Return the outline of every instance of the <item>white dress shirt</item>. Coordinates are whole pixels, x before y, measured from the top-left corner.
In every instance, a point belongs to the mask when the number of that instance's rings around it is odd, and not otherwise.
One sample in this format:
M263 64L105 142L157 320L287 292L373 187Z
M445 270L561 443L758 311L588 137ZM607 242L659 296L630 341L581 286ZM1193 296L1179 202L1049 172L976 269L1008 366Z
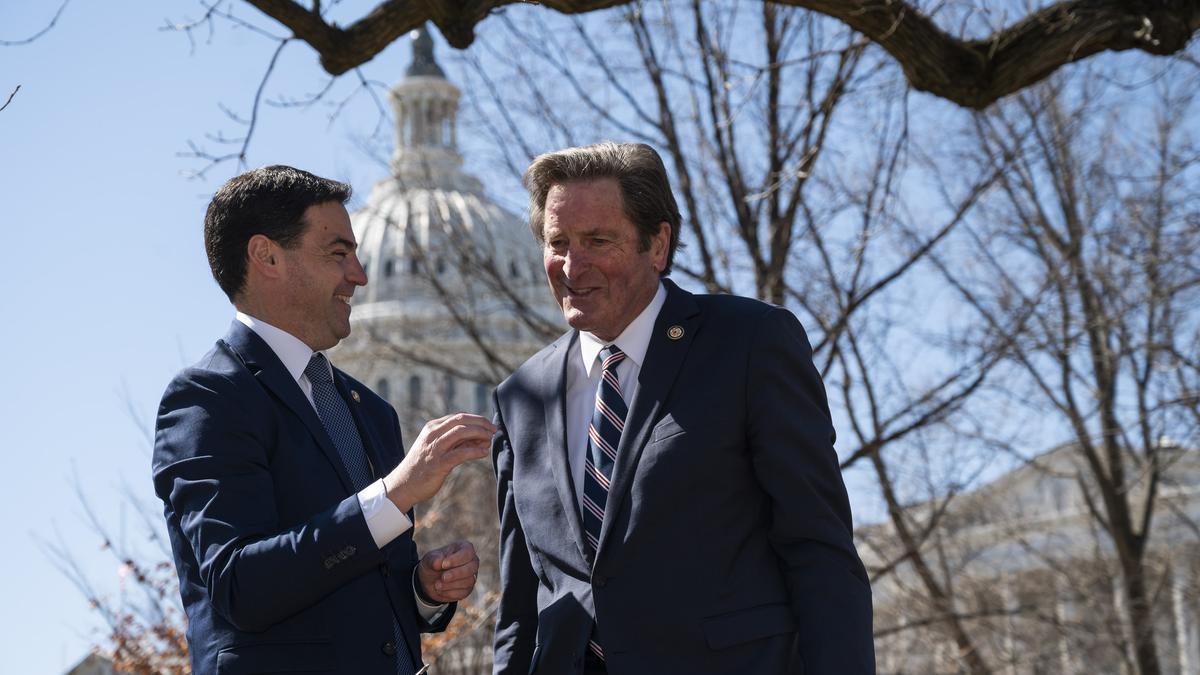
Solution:
M653 299L616 339L608 343L587 332L580 331L577 350L568 356L566 379L566 428L568 456L572 477L581 509L584 492L584 469L587 452L588 427L593 416L596 394L602 373L598 358L599 352L609 344L615 344L627 356L616 368L622 396L627 405L632 402L638 385L637 379L645 357L657 317L666 299L666 288L660 283Z
M312 385L304 372L314 353L303 341L285 331L238 310L235 318L263 339L279 359L292 378L296 381L309 403L316 409L312 393ZM368 529L377 546L381 548L411 528L413 523L386 495L383 481L381 477L362 489L357 495ZM447 605L428 605L415 590L416 577L414 568L414 596L418 603L418 610L426 620L432 621ZM332 378L332 367L327 357L326 364Z

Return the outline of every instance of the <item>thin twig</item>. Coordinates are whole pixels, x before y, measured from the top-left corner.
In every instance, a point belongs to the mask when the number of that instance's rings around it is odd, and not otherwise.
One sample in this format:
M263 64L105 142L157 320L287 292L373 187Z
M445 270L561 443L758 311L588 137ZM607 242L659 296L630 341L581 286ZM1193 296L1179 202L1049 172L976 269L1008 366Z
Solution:
M21 85L17 85L13 91L11 92L6 101L1 107L0 105L0 112L7 108L21 87Z

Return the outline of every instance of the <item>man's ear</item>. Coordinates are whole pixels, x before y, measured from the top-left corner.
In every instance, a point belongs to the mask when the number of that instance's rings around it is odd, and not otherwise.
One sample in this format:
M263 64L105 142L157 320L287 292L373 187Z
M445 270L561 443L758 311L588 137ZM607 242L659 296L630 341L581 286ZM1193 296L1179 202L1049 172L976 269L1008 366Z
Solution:
M280 248L274 241L262 234L253 235L247 245L248 266L262 276L269 278L278 278L282 273L283 261Z
M659 231L652 237L650 249L652 261L656 271L661 273L666 267L671 236L671 227L668 222L663 221L659 223Z

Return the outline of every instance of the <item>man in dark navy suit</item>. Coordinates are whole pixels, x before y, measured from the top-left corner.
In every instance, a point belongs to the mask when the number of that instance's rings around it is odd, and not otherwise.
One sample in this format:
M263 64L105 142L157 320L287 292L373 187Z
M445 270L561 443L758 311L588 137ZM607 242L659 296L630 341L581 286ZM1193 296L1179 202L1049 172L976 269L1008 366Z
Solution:
M608 143L541 155L526 172L531 227L542 248L549 284L572 330L532 358L497 388L494 450L501 529L501 597L497 620L494 672L498 675L609 673L616 675L777 675L860 675L874 672L870 588L853 543L851 513L833 445L834 433L823 386L805 332L787 309L733 296L692 295L666 280L678 241L680 218L661 159L648 145Z
M470 542L457 542L419 557L412 537L412 506L435 495L454 466L486 455L493 424L475 415L452 415L427 423L405 454L396 413L387 402L330 364L323 353L349 334L350 300L356 288L367 283L344 202L350 197L349 186L289 167L272 165L231 178L215 195L205 217L205 242L212 273L238 311L229 333L197 364L180 372L167 388L159 408L153 463L154 487L162 500L188 622L187 635L194 673L332 672L412 675L422 668L419 633L442 630L474 585L479 561Z

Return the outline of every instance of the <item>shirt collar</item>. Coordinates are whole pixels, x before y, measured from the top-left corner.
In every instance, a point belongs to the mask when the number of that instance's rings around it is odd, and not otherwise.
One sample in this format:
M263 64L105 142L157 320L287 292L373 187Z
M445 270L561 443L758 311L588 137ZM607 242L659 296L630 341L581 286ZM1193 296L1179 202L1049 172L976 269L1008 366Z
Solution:
M314 352L300 339L283 330L238 310L235 318L250 329L266 342L282 363L293 379L299 382Z
M660 281L655 295L651 301L612 343L603 341L591 333L581 331L579 343L585 370L590 378L593 366L597 363L598 353L609 344L616 344L631 362L640 370L647 351L655 322L666 298L666 288Z

